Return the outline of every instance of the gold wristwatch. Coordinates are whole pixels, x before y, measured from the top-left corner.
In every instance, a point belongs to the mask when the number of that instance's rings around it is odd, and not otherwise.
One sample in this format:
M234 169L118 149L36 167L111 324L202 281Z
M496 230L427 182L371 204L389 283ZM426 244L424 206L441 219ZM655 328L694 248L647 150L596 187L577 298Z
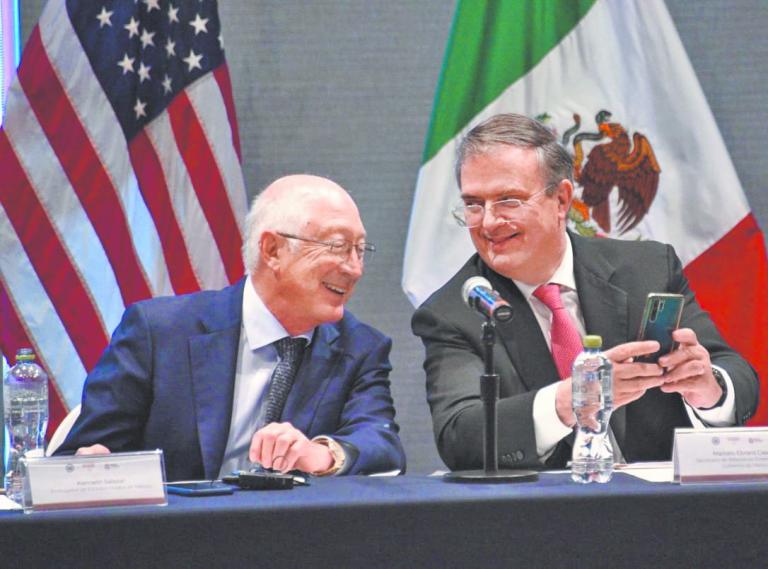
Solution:
M329 476L337 473L344 467L346 460L346 454L342 446L332 438L323 435L312 438L312 441L327 447L331 452L333 459L333 463L330 468L323 471L312 473L315 476L321 477L324 476Z

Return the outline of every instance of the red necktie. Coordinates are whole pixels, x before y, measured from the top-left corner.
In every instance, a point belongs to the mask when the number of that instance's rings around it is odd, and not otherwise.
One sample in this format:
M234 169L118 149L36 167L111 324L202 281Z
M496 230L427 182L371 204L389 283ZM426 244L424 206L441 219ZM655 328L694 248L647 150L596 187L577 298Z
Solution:
M551 331L551 351L561 380L571 376L571 370L573 362L582 349L582 341L578 329L569 315L562 302L559 285L551 283L538 287L533 294L551 310L553 316Z

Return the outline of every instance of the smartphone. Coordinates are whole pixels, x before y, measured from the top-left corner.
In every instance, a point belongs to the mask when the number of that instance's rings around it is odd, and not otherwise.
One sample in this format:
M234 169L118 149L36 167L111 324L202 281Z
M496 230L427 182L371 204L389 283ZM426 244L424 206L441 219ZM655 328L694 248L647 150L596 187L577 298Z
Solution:
M167 493L188 496L206 496L231 494L235 491L233 487L218 481L194 481L192 482L181 482L171 483L166 486Z
M642 320L637 340L655 340L659 342L660 348L657 352L636 358L634 361L656 363L660 357L672 351L677 347L677 343L672 340L672 332L679 327L684 303L684 295L663 293L650 293L647 297Z

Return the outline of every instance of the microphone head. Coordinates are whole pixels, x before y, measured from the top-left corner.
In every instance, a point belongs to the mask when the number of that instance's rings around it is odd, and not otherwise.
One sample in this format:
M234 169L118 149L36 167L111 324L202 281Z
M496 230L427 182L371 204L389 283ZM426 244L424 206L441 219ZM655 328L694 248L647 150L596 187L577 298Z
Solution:
M493 290L491 283L486 278L479 276L474 276L466 280L462 287L461 294L463 300L466 305L472 308L472 305L469 298L471 291L477 287L482 287L489 290Z

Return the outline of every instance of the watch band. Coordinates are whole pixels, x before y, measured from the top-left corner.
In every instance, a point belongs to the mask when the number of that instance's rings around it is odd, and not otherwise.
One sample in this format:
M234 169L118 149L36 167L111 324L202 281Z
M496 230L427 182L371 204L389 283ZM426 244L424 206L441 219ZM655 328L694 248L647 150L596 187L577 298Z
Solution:
M331 453L334 461L330 468L323 471L312 473L315 476L321 477L324 476L330 476L337 473L344 467L346 460L346 454L342 446L336 441L330 437L323 435L312 438L312 441L327 447Z
M727 384L723 375L721 371L717 368L713 366L711 369L713 375L716 381L721 388L722 394L719 400L712 406L708 408L702 408L703 411L714 409L723 405L727 397L728 393L728 389Z

